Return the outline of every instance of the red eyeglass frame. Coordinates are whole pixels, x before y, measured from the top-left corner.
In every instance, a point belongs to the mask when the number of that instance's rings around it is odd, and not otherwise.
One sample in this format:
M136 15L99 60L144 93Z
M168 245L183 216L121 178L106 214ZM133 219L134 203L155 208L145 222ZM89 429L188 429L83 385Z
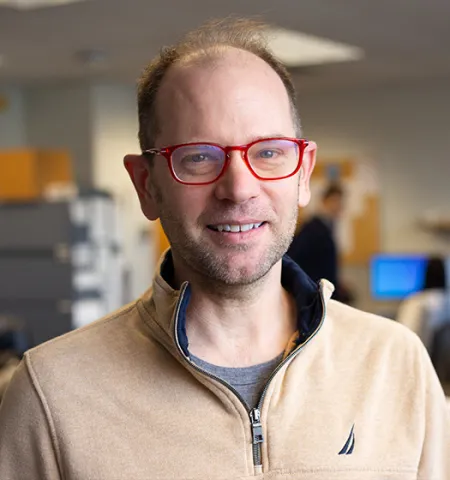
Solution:
M171 146L164 147L160 149L154 148L143 151L142 155L146 156L155 155L161 155L167 160L170 172L175 181L185 185L208 185L216 182L223 176L230 162L230 155L231 151L236 150L243 152L243 160L252 174L258 179L262 181L270 181L279 180L291 177L297 173L301 167L305 150L309 144L308 140L300 138L280 137L269 137L256 140L245 145L235 146L223 146L215 143L207 142L196 142L179 144ZM206 182L186 182L178 178L174 170L172 160L172 155L175 150L181 147L190 146L195 146L198 145L206 145L220 148L225 153L225 161L221 171L214 180ZM298 164L295 170L288 175L279 177L269 178L260 177L253 169L248 159L248 150L254 145L258 143L273 140L286 140L291 141L297 144L299 148L299 155Z

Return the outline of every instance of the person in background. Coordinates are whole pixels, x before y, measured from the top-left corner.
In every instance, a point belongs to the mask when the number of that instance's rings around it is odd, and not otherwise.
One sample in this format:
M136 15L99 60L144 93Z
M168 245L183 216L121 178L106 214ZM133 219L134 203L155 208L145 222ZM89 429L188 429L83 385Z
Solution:
M350 303L351 297L340 279L339 270L339 253L335 236L336 224L342 213L344 206L344 191L341 185L337 183L331 183L323 190L319 211L303 224L295 236L287 253L309 276L313 281L318 282L322 279L328 279L335 287L333 298L346 303Z
M109 316L27 352L7 390L0 411L0 480L140 480L155 479L224 480L251 479L357 480L392 479L448 480L450 476L450 419L443 392L422 343L405 327L329 299L333 286L324 279L317 285L285 254L294 236L298 206L305 207L310 199L309 181L315 164L316 143L303 137L295 101L295 88L288 71L266 48L264 28L245 20L234 22L215 22L189 34L179 44L163 50L145 70L138 89L139 133L141 152L125 156L125 164L147 220L160 220L171 246L162 257L151 288L139 299Z
M446 340L449 334L450 324L450 293L447 289L447 283L445 263L443 258L435 255L427 260L423 289L419 292L413 294L404 300L400 305L397 316L397 321L406 326L418 335L426 347L441 378L446 382L450 373L444 373L444 363L448 364L450 359L450 341ZM441 358L444 354L448 358ZM446 341L446 346L442 345Z
M430 352L431 350L434 333L444 322L450 322L450 295L447 289L447 284L444 260L442 257L436 256L428 259L426 264L424 285L422 290L407 297L400 305L398 311L396 320L416 333Z

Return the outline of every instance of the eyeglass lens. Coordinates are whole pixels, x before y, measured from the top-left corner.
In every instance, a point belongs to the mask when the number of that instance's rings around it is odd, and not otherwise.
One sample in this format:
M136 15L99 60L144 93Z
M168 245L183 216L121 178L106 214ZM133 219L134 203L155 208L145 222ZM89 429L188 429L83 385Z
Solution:
M222 148L212 145L193 144L179 147L172 152L172 165L176 176L183 182L201 183L214 181L220 174L226 161L226 153ZM296 170L299 160L299 146L291 140L283 139L273 139L271 140L262 140L253 144L248 148L247 155L248 161L253 172L261 178L268 179L289 176Z

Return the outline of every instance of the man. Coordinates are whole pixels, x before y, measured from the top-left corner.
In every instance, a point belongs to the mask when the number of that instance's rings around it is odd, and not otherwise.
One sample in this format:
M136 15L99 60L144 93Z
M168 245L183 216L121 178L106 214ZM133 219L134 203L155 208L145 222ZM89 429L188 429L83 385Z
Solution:
M330 183L322 194L321 203L319 211L302 225L298 233L295 237L287 253L305 272L311 279L317 282L324 278L328 280L336 287L332 297L338 300L349 300L341 284L338 273L339 269L338 250L335 238L335 223L342 213L344 192L341 186L336 183Z
M100 321L28 352L9 388L0 413L0 476L1 480L48 479L142 480L147 479L286 479L449 479L450 428L443 393L424 350L415 336L405 328L329 300L332 287L325 281L318 287L289 258L282 258L293 238L298 203L302 207L309 201L309 180L315 159L315 144L301 139L292 83L284 68L268 53L251 23L213 24L189 35L180 45L165 51L147 68L140 83L138 97L142 155L128 155L124 162L138 193L143 212L150 221L159 217L172 247L163 259L151 290L134 303Z

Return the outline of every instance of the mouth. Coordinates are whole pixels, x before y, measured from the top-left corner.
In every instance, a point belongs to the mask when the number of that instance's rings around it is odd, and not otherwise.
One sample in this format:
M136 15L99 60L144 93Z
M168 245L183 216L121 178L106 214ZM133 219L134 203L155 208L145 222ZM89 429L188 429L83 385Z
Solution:
M207 228L214 231L221 232L238 233L247 232L261 228L266 222L263 222L243 224L228 224L208 225Z

